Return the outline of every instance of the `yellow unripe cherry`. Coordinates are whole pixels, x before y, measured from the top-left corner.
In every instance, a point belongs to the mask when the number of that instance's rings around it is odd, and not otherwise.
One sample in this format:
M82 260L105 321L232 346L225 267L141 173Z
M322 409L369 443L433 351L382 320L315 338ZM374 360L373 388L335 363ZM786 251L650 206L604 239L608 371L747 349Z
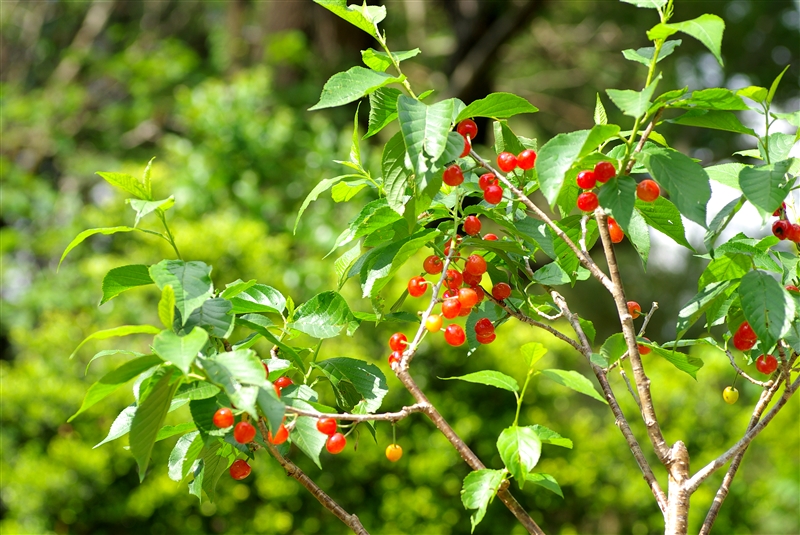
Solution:
M433 333L437 332L441 330L443 324L443 320L441 316L436 314L431 314L426 318L425 325L426 329L430 332Z
M723 394L723 398L726 403L731 404L736 403L739 397L739 392L735 387L729 386L724 389Z
M396 462L402 457L403 451L401 446L397 444L391 444L386 448L385 452L387 459L392 462Z

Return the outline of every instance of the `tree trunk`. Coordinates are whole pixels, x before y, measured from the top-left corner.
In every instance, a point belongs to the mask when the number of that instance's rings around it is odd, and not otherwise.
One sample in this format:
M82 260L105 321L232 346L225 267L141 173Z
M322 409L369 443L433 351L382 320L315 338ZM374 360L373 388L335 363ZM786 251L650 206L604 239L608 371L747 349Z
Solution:
M690 494L685 485L689 478L689 457L688 452L683 442L679 441L672 446L670 453L668 499L666 518L665 535L686 535L688 531L688 518L690 498Z

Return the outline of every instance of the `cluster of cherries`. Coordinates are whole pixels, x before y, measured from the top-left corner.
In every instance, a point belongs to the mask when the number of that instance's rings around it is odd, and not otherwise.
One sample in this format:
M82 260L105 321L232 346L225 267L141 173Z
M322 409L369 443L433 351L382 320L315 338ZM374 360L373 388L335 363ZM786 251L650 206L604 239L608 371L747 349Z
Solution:
M754 347L758 340L757 335L746 320L737 329L732 338L733 345L740 351L749 351ZM772 355L766 355L762 354L755 360L756 368L761 374L770 375L777 370L778 362L776 358ZM723 398L726 403L731 404L735 403L738 399L739 395L738 390L732 386L727 386L723 392ZM785 288L791 291L800 291L796 286L790 285Z
M795 243L800 243L800 224L796 223L792 223L786 219L786 204L782 203L781 207L776 210L772 215L780 218L772 224L772 233L781 240L785 240L787 239Z

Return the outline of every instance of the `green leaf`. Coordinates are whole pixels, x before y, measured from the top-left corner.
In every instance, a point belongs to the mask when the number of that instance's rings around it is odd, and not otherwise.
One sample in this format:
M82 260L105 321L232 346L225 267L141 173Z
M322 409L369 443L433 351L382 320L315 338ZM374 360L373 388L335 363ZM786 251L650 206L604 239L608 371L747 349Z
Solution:
M258 393L258 387L266 385L265 372L261 361L256 355L254 351L247 349L221 353L209 358L203 358L198 360L207 373L210 381L221 387L236 406L240 409L247 411L252 417L256 418L255 404ZM251 387L246 387L242 385L251 385Z
M605 209L607 213L610 213L625 232L627 233L631 222L636 198L636 183L634 179L628 176L613 177L600 187L598 195L600 205Z
M132 404L125 408L115 419L110 428L108 435L100 442L92 447L95 449L104 444L114 440L123 436L129 432L133 419L137 409L136 405Z
M644 116L651 105L650 99L651 99L659 80L657 77L651 84L641 91L626 90L608 89L606 91L608 95L617 107L626 115L638 118Z
M443 380L460 380L472 383L481 384L494 387L513 392L519 392L519 385L515 379L507 375L497 371L491 370L484 370L477 372L468 374L461 376L445 378L439 378Z
M355 262L361 254L361 246L357 243L355 246L343 254L334 262L334 268L337 275L338 283L338 288L341 289L348 277L348 273Z
M195 431L196 429L194 422L186 422L176 425L164 425L158 432L156 438L156 442L170 438L176 435L182 435L190 431Z
M170 407L171 400L181 381L176 381L171 384L171 372L167 372L158 382L149 395L137 409L132 421L130 431L130 450L138 464L140 482L144 479L156 437Z
M203 380L200 380L195 382L181 385L178 391L173 398L175 400L199 400L213 398L222 390L216 386Z
M701 359L690 356L684 353L673 350L663 349L653 344L643 343L641 344L651 348L655 354L665 359L675 366L679 370L683 371L691 376L696 380L697 371L705 364Z
M136 213L134 227L137 227L141 218L157 210L165 211L172 207L175 203L174 197L170 196L169 198L156 201L149 201L138 199L127 199L126 201Z
M568 371L555 369L542 370L543 375L561 385L598 400L606 404L607 402L595 389L591 381L579 373L572 370Z
M761 103L765 102L768 96L768 92L767 88L756 86L750 86L738 90L736 93L737 95L745 97L757 102Z
M534 272L532 277L534 281L540 284L550 286L554 286L566 284L572 282L570 275L558 264L553 262L546 265Z
M646 8L659 9L665 6L668 0L621 0L622 2L631 4L635 5L640 8Z
M399 220L401 217L396 211L389 207L387 199L382 198L372 201L366 205L361 211L349 224L348 228L339 235L331 251L348 244L355 240L368 235Z
M384 374L376 365L359 360L345 357L326 359L317 365L337 390L342 382L349 382L362 398L363 404L368 413L373 413L379 409L383 399L388 392L388 388Z
M147 355L127 362L115 370L106 374L89 388L78 411L69 418L68 423L91 407L115 391L121 386L143 372L161 363L161 361L156 355Z
M92 340L100 340L115 337L120 337L135 334L156 334L162 331L158 327L147 325L126 325L104 330L98 331L85 338L75 349L68 359L72 359L77 353L83 345Z
M185 324L192 311L201 306L212 294L213 288L210 276L211 267L202 262L196 261L185 262L180 260L164 260L148 268L150 275L161 291L167 285L172 286L175 296L175 305L181 314L182 320Z
M672 200L682 215L706 228L706 207L711 194L708 176L704 169L690 158L673 149L651 146L638 155L659 185L669 193Z
M644 47L636 50L631 49L623 50L622 53L627 60L638 62L649 67L655 52L655 47ZM680 40L669 40L664 42L659 54L656 62L659 62L666 57L672 54L677 46L678 46L683 42Z
M221 298L229 299L235 296L256 284L255 278L245 282L240 279L238 279L231 283L227 284L225 289L220 295Z
M138 198L144 200L151 200L152 198L146 188L139 180L132 176L127 174L114 172L97 172L96 174L100 176L110 184L117 187Z
M584 332L590 343L594 343L595 338L596 334L596 330L592 322L583 318L579 318L579 322L580 326Z
M743 167L739 173L739 185L747 200L762 211L770 214L777 209L788 195L796 179L792 177L787 177L787 172L791 164L791 160L785 160L773 164L756 167Z
M273 313L282 314L286 307L286 298L277 290L269 286L262 284L255 284L229 299L233 306L230 312L232 314L259 313Z
M539 360L547 353L547 349L541 344L537 342L532 342L522 345L520 348L529 370L532 369Z
M741 170L752 166L746 166L745 164L735 163L727 163L705 168L706 171L710 179L735 189L741 191L739 184L739 175Z
M712 282L699 292L678 312L677 332L676 336L679 340L698 319L703 315L719 296L723 294L733 282L731 281Z
M316 426L317 419L308 417L298 417L291 435L292 442L321 469L321 465L319 457L327 439L326 435L320 433Z
M356 178L361 177L361 175L355 174L347 174L320 181L313 189L304 200L298 212L293 229L293 234L296 234L296 230L299 223L300 218L311 202L315 201L320 195L342 180L349 178Z
M649 232L645 221L642 215L638 212L634 210L627 232L628 237L642 260L643 266L646 270L651 245Z
M153 351L166 362L170 362L180 369L184 375L188 374L195 359L199 353L208 341L208 333L204 330L200 328L193 328L186 336L179 336L173 332L165 330L155 336L153 343Z
M608 121L606 111L601 100L598 92L596 95L596 104L594 114L594 120L595 124L600 125L606 125Z
M257 403L258 407L268 420L270 429L274 432L280 427L285 413L285 405L278 398L273 386L259 388L257 399Z
M272 344L278 347L281 353L289 357L305 374L306 367L302 359L292 347L285 344L269 331L268 327L274 325L266 317L256 314L249 314L237 318L237 323L247 327L263 336Z
M365 65L376 71L385 72L388 67L392 65L392 61L388 54L369 48L369 49L361 51L362 59ZM419 48L412 49L414 50L393 52L392 55L396 62L400 62L415 57L421 53Z
M330 338L336 336L354 320L353 316L344 298L336 292L330 291L318 294L295 310L293 321L287 326L317 338Z
M102 286L103 294L100 304L101 305L127 290L137 287L154 283L148 272L148 266L144 265L128 265L111 269L104 277Z
M709 252L713 254L713 250L714 244L719 235L723 232L733 217L744 205L745 199L743 196L732 200L715 216L709 226L709 228L704 237L704 244Z
M203 446L203 441L199 431L194 431L183 436L178 440L171 453L168 462L168 476L174 481L179 482L183 480L188 473L189 469L201 451Z
M525 148L520 140L508 126L507 121L496 121L493 123L493 127L495 142L495 150L498 154L505 151L517 154L525 149Z
M573 443L571 440L563 437L559 434L544 426L538 424L528 427L534 432L541 442L543 444L548 444L572 449Z
M97 353L90 359L86 366L85 373L86 375L90 366L93 361L102 357L117 354L121 354L138 357L146 356L142 353L125 350L117 349L112 350L104 350Z
M718 16L709 14L705 14L692 20L676 23L665 24L663 23L657 25L648 32L648 39L653 40L665 38L679 31L685 33L694 37L704 44L713 54L721 66L724 66L721 56L721 46L722 38L725 27L724 21Z
M600 351L602 356L606 358L609 364L614 363L628 351L627 343L622 333L615 333L606 339L602 346Z
M474 101L462 110L458 115L454 122L458 123L464 119L476 117L486 117L496 119L506 119L519 114L528 113L534 113L540 111L536 107L529 103L526 99L510 93L498 92L490 94L484 98Z
M750 109L747 105L737 93L725 88L708 88L710 89L697 90L693 92L689 98L668 104L670 108L683 108L713 110L740 111Z
M379 248L373 249L372 254L365 262L360 273L362 289L362 296L372 298L378 294L407 261L429 242L439 236L440 232L436 230L421 229L420 231L404 239Z
M521 490L524 486L526 477L538 463L541 453L541 442L537 434L529 427L510 426L502 431L497 442L497 447L504 464L517 482Z
M471 523L472 527L471 532L474 532L475 527L480 523L484 516L489 503L493 500L504 478L504 472L500 470L483 469L472 472L465 477L461 492L462 502L466 510L477 509L471 516Z
M406 189L411 173L405 166L404 162L405 152L405 145L403 140L402 133L398 132L388 141L383 150L381 162L383 177L383 185L387 202L389 207L398 214L402 215L406 209L405 205L407 201L406 193Z
M162 289L162 294L158 304L158 316L165 328L170 329L173 327L174 320L175 300L175 295L171 285L167 284Z
M749 135L756 137L758 136L752 128L745 127L733 113L727 111L715 110L691 109L679 117L666 121L676 124L720 130Z
M752 271L741 279L741 283L738 291L741 301L744 316L762 343L765 349L770 347L789 330L795 314L795 301L779 282L766 273L759 271Z
M398 117L397 112L397 100L401 93L398 89L385 87L376 90L369 95L370 108L368 130L362 139L368 138L376 134Z
M796 127L800 127L800 110L788 113L784 113L770 112L772 116L778 119L781 119Z
M220 298L211 298L203 303L201 307L193 311L185 323L184 330L189 331L196 326L207 330L210 334L219 338L228 338L233 330L235 317L229 314L232 309L232 303L226 299Z
M138 229L132 227L122 226L118 226L116 227L98 228L85 230L76 236L69 244L64 251L59 262L58 267L59 269L61 264L69 252L87 238L96 234L110 235L121 232L130 232Z
M404 95L399 95L397 103L398 117L403 138L412 166L416 173L420 175L431 169L432 162L436 162L444 152L446 147L453 113L454 99L448 99L429 106Z
M308 111L340 106L350 103L370 94L374 91L389 84L403 81L403 77L395 77L385 73L375 71L358 66L355 66L346 71L335 74L325 83L318 103L311 107Z
M205 446L200 454L203 465L203 474L201 488L207 495L212 502L215 500L215 491L216 485L222 475L225 473L236 458L236 451L233 447L222 440L215 438L211 438L206 440Z
M551 475L543 473L531 473L526 476L528 481L534 484L541 486L563 498L564 497L560 487L555 479Z
M314 0L314 2L329 10L338 16L377 39L379 38L376 25L384 19L386 15L386 8L381 6L354 5L348 6L345 0Z
M789 69L790 65L787 65L784 69L775 79L771 85L769 91L768 95L766 100L767 104L771 104L778 86L782 78L788 69Z

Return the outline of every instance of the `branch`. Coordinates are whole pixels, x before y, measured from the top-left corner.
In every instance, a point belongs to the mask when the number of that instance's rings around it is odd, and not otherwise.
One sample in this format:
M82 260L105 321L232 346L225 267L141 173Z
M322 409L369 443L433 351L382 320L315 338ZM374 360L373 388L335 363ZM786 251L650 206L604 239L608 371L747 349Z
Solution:
M321 412L314 410L301 409L287 405L285 408L286 412L319 419L324 418L339 420L345 420L354 422L377 421L385 421L396 422L409 416L413 413L425 412L429 409L422 403L418 403L413 405L404 407L398 412L375 414L326 413Z
M335 501L327 494L308 476L297 466L291 461L282 456L276 447L267 440L268 433L264 421L263 417L258 420L258 425L265 443L270 452L282 466L288 475L292 477L307 489L322 505L336 516L357 535L369 535L357 516L349 514Z
M735 362L733 354L728 350L726 348L725 352L729 359L732 366L738 374L748 381L756 385L766 389L771 387L775 381L762 382L755 379L750 376L740 368L738 366Z
M750 444L755 437L763 430L788 401L796 390L800 387L800 376L791 384L791 388L785 390L781 397L767 415L754 426L748 430L740 440L719 457L705 466L690 479L687 484L687 488L690 493L695 491L701 483L717 470L723 466L736 455Z
M653 118L643 133L637 145L632 154L633 155L640 152L643 148L645 143L661 116L663 111L663 107L658 109ZM636 161L632 158L628 162L625 171L626 176L630 173Z
M494 303L505 310L510 315L522 322L544 330L550 333L557 338L569 344L578 351L582 353L582 346L576 341L547 324L537 321L522 313L512 309L503 301L499 301L492 296L490 292L485 292L486 297Z
M637 336L641 337L646 333L646 328L655 312L658 308L658 303L653 301L651 309L646 316L640 329ZM607 368L604 370L607 372L612 371L617 365L621 366L623 362L628 356L628 350L624 354ZM637 397L637 404L639 403ZM627 382L627 376L626 379Z

